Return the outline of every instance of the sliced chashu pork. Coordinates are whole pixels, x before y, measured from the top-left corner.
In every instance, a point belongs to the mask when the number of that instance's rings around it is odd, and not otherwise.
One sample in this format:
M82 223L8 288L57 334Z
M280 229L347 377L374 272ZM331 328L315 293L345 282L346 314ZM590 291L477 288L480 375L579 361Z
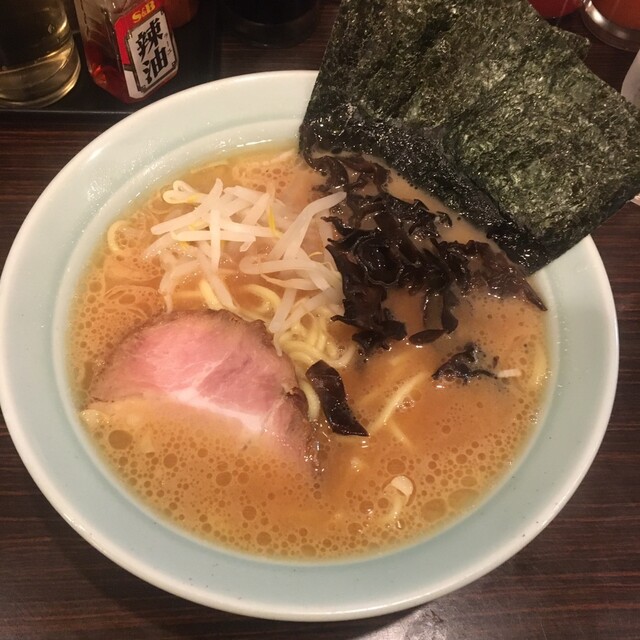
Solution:
M252 444L282 451L287 459L317 464L318 441L307 419L307 402L298 386L292 363L288 358L278 355L262 322L246 322L228 311L191 311L164 315L130 335L115 350L105 368L91 386L90 395L94 401L115 402L133 397L166 400L236 420L238 441L244 445Z

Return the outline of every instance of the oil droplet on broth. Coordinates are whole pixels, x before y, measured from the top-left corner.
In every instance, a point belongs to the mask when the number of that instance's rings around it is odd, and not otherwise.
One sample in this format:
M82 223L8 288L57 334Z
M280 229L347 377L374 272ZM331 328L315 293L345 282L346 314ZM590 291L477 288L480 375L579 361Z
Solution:
M109 443L112 448L118 450L122 450L126 449L131 445L133 438L130 432L118 429L115 429L109 433L108 440Z

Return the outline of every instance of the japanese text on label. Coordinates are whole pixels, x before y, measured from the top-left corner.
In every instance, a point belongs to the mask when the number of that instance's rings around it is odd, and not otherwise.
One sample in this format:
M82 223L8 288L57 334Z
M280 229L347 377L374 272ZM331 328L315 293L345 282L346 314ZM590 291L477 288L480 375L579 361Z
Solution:
M146 20L131 30L127 36L127 45L133 65L137 89L143 94L174 71L177 66L177 58L174 45L164 12L162 10L154 13Z

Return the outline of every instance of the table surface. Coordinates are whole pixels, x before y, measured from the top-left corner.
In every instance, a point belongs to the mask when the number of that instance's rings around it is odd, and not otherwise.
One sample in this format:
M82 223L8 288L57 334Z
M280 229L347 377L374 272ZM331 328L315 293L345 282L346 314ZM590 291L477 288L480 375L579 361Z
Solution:
M36 488L16 452L0 414L0 640L89 638L93 639L264 638L348 638L432 640L621 639L640 638L640 442L637 431L640 413L640 220L638 208L630 203L593 235L613 288L620 333L620 373L617 394L610 423L599 453L580 488L556 519L521 552L485 577L452 594L412 610L373 619L335 623L291 623L256 620L213 610L179 599L141 581L102 556L63 521ZM29 209L50 180L84 146L124 115L107 112L78 113L73 107L78 96L71 96L69 108L54 107L33 113L0 112L0 268ZM308 41L289 49L258 49L242 43L218 23L213 66L209 62L199 81L257 71L318 68L337 7L337 0L324 2L319 26ZM634 56L594 41L586 64L618 90ZM559 26L587 35L578 14L563 19Z

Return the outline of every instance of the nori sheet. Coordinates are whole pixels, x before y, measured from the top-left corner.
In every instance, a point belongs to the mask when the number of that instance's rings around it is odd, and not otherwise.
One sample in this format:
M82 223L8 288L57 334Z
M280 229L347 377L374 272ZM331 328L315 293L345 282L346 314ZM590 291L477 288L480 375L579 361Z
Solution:
M413 184L433 193L480 228L530 273L567 251L640 190L640 111L588 71L583 63L588 41L552 27L540 19L525 0L343 0L301 130L301 147L313 145L328 151L345 150L379 156Z

